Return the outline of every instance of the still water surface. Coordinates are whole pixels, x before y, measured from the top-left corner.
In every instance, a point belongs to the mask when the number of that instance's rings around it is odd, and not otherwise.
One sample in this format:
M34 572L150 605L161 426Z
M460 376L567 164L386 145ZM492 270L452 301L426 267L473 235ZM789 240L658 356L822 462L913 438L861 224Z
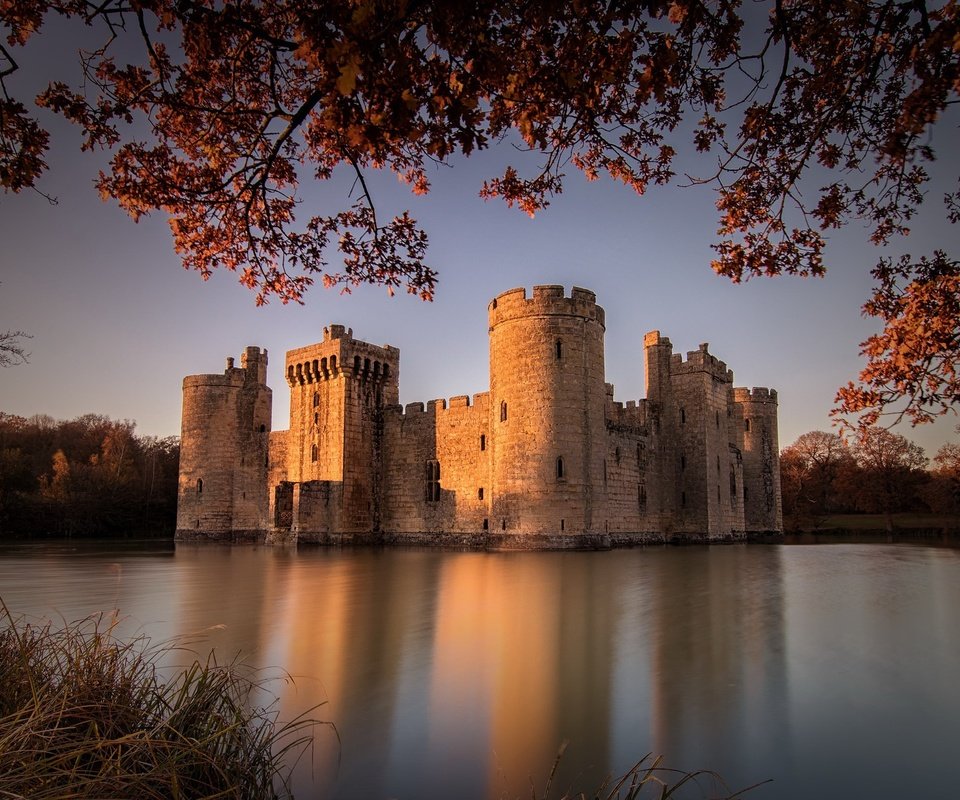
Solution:
M652 750L673 767L715 769L732 790L772 778L746 796L753 799L960 798L960 550L904 545L738 546L557 553L466 553L408 550L290 550L256 547L27 544L0 548L0 596L14 613L69 619L119 608L123 635L142 631L156 641L189 634L197 651L288 671L295 683L273 682L285 719L325 701L315 715L335 722L339 736L321 729L316 750L296 773L297 798L474 798L530 796L531 780L541 791L561 742L568 741L556 787L589 790ZM713 796L709 782L697 796Z

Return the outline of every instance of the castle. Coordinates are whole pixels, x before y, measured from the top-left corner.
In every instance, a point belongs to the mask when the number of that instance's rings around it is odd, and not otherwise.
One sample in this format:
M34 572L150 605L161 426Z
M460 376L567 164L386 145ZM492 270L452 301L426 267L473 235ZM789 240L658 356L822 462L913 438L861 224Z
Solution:
M462 546L599 546L679 540L726 540L782 530L779 478L776 391L733 387L733 373L703 345L683 359L657 330L644 336L647 398L617 403L604 374L605 315L593 292L575 287L567 297L562 286L536 286L530 298L522 287L503 293L489 303L490 387L485 393L399 406L399 349L362 342L340 324L324 329L322 342L287 352L284 372L290 389L290 423L288 431L271 431L272 390L266 385L267 352L247 346L238 368L229 357L223 375L195 375L184 379L177 538L238 541L447 543Z

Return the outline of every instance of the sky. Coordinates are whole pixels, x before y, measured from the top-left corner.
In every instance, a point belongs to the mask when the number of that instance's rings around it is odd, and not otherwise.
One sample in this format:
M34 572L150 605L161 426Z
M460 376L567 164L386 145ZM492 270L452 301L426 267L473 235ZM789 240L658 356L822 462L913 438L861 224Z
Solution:
M766 386L778 390L781 448L809 430L832 430L829 414L836 391L863 368L858 344L880 327L860 313L872 285L869 272L880 254L928 253L936 247L960 252L960 231L944 222L939 199L960 172L956 125L941 126L934 142L941 155L925 209L909 238L882 252L867 243L866 230L856 223L830 237L825 279L757 278L737 286L710 271L717 216L709 188L654 188L644 197L610 181L588 182L571 166L561 195L534 220L500 202L479 199L480 184L506 163L526 163L508 143L431 173L432 193L417 198L388 174L371 176L380 217L409 209L429 235L428 263L440 272L434 303L375 287L361 287L346 295L317 285L307 293L304 306L274 302L257 309L253 293L224 271L205 281L180 266L163 214L134 223L111 201L101 202L92 184L105 155L80 152L80 135L59 119L43 116L53 135L50 170L39 186L56 204L34 191L0 197L0 330L28 331L29 364L0 370L0 411L19 415L47 414L61 420L92 412L136 421L139 434L163 436L180 434L181 382L185 375L223 372L226 356L239 357L245 345L257 345L269 351L268 382L274 390L273 428L288 428L288 392L283 376L284 352L321 340L323 327L336 322L352 328L356 338L401 349L400 396L402 404L486 391L489 385L487 303L510 288L549 284L590 288L606 312L605 373L619 402L644 397L643 334L655 329L671 339L676 354L694 350L703 342L734 371L736 386ZM303 215L347 206L349 180L306 186ZM955 414L932 425L894 429L921 444L930 457L946 441L958 441ZM47 74L52 53L74 52L56 29L41 36L23 61L33 79Z

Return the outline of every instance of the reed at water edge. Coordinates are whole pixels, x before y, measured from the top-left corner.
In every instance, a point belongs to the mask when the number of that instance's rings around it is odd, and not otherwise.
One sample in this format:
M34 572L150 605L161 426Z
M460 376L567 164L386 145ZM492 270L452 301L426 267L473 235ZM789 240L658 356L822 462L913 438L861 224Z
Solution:
M161 676L159 663L177 644L153 646L145 637L124 643L113 636L113 625L101 615L56 627L14 619L0 600L0 798L17 799L135 797L139 800L221 798L258 800L291 797L288 772L313 739L313 727L319 723L305 715L281 725L272 706L264 709L251 702L261 684L254 673L238 664L218 665L211 655L204 663L198 660L168 681Z

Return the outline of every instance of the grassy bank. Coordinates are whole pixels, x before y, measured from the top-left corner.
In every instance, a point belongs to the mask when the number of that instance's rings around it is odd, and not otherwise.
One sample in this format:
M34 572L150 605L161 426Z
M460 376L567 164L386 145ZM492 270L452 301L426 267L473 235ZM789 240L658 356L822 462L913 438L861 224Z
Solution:
M110 625L98 617L57 628L33 625L13 618L0 602L0 793L5 798L74 798L135 797L140 800L212 797L256 800L290 796L285 770L312 739L312 721L305 719L279 726L272 712L252 706L249 700L258 683L235 667L197 662L169 682L159 677L157 663L171 648L152 648L144 639L125 644L113 638Z

